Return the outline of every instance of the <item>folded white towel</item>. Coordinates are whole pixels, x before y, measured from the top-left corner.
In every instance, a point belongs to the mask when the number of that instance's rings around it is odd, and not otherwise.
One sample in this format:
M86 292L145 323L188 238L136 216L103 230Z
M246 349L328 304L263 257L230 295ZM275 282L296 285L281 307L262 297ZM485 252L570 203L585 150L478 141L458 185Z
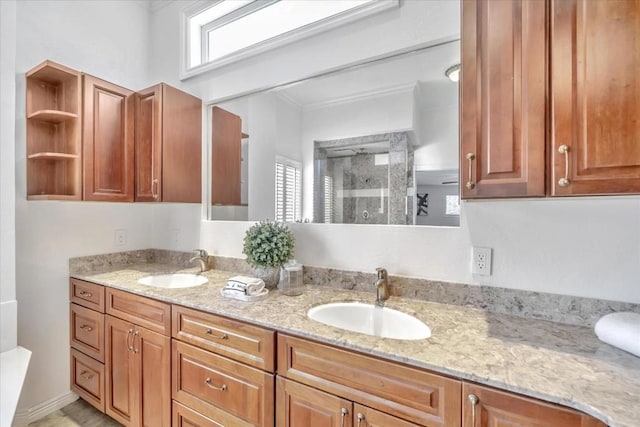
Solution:
M243 292L247 295L256 295L260 294L265 287L265 283L262 279L249 276L235 276L230 278L229 278L226 285L226 289L231 290L236 290L240 292Z
M640 357L640 314L629 312L619 312L606 315L599 319L595 325L595 332L600 340L614 346Z

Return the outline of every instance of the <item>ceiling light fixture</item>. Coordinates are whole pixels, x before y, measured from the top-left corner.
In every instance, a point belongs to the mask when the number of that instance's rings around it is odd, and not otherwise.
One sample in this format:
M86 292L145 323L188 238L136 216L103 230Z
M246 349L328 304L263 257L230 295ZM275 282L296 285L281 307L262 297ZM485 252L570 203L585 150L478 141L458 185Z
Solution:
M445 72L445 76L449 78L450 80L454 82L458 82L459 80L461 67L459 63L448 68Z

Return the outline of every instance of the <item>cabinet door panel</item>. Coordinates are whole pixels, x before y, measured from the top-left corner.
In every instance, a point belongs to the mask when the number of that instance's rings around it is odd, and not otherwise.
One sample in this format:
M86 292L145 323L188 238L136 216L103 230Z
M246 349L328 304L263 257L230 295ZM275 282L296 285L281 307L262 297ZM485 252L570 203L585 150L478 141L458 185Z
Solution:
M149 202L162 201L162 184L161 180L162 172L162 124L161 120L162 114L162 85L158 85L136 93L135 98L135 115L136 119L135 152L136 173L135 180L135 200Z
M139 389L141 405L141 425L145 427L167 427L171 425L171 392L170 379L171 353L170 338L137 326L133 346L139 368Z
M545 99L546 69L545 2L541 0L529 1L476 1L464 0L462 4L463 29L462 40L461 118L461 145L460 159L462 198L537 196L545 196Z
M464 383L462 396L463 400L463 427L480 427L499 426L522 427L552 427L556 426L569 427L606 427L603 423L589 416L570 409L505 392L474 384ZM477 402L474 406L468 396L477 396Z
M105 366L106 374L106 414L127 426L134 425L137 406L134 398L135 392L135 377L137 369L129 347L133 337L134 328L131 324L107 315L105 322L106 348Z
M277 402L276 427L352 427L352 402L341 398L283 378L278 376L276 386Z
M552 196L591 194L624 194L640 192L640 92L640 17L640 3L636 1L609 0L605 1L573 0L553 0L551 8L551 38L552 166ZM566 155L559 152L560 145L566 145L569 151ZM569 184L560 185L560 179L567 176Z
M83 156L84 200L107 201L133 201L134 167L133 102L132 91L88 75L84 75L83 146Z
M211 188L213 205L241 205L241 153L242 121L240 117L218 107L213 107L212 116L212 177Z

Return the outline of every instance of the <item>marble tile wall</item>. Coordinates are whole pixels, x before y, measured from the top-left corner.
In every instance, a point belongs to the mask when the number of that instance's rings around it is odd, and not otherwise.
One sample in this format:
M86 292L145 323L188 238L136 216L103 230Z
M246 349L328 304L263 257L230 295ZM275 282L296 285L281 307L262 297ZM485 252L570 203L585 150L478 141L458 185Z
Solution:
M391 295L445 304L483 309L493 313L506 314L576 325L592 327L599 318L606 314L621 311L630 311L640 313L640 304L595 299L487 286L480 286L390 275L389 280ZM188 260L194 255L189 252L177 252L154 249L99 255L70 259L69 264L70 274L82 274L93 271L107 270L132 264L153 263L172 265L183 268L190 266ZM309 266L304 266L304 284L330 287L338 289L363 291L372 293L372 303L375 297L375 272L361 272ZM210 266L218 270L235 272L243 274L251 274L251 269L244 259L214 256L209 256Z

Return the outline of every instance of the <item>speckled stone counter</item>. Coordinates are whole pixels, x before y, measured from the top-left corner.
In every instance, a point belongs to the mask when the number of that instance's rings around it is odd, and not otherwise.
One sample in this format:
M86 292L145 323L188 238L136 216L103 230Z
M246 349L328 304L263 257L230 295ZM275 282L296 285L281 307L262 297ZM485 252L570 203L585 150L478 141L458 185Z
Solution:
M138 284L137 280L152 273L176 271L196 271L166 264L144 263L113 267L97 271L71 272L72 276L137 294L242 320L277 330L373 355L557 403L588 413L614 427L640 427L640 359L599 341L591 328L581 327L487 312L481 310L396 297L390 299L385 306L412 314L427 324L432 330L432 338L416 341L402 341L380 338L338 329L307 319L306 312L313 306L329 302L346 301L373 302L374 296L370 293L307 285L303 295L294 298L273 290L265 301L249 303L220 297L220 290L233 272L214 270L202 273L209 279L208 283L199 287L180 289L161 289Z

